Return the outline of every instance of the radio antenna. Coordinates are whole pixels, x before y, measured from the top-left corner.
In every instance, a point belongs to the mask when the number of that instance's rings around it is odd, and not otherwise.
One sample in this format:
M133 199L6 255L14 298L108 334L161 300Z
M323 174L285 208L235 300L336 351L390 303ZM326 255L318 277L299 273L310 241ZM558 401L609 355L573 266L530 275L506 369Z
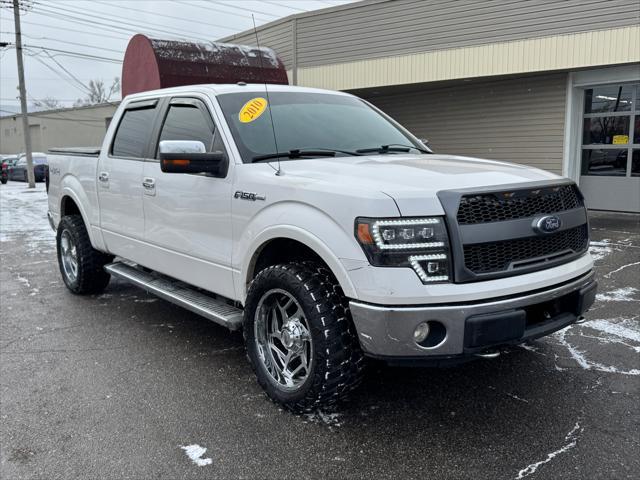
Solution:
M261 74L263 77L265 92L267 103L267 108L269 113L272 129L274 141L275 149L276 152L279 153L277 142L277 137L271 108L271 104L268 91L266 78L264 76L264 72L262 54L259 41L255 20L253 13L251 14L254 28L254 32L256 39L256 41L259 52L258 56L260 61L260 66ZM275 174L280 177L281 173L280 157L277 157L278 167Z

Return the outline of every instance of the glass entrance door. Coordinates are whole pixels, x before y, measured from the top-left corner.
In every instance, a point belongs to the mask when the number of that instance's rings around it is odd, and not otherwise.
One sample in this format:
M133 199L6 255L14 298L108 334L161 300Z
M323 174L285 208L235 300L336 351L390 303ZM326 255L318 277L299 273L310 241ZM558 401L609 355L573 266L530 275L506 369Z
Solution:
M623 84L594 87L585 90L582 134L580 186L586 198L587 207L594 209L640 212L640 84Z

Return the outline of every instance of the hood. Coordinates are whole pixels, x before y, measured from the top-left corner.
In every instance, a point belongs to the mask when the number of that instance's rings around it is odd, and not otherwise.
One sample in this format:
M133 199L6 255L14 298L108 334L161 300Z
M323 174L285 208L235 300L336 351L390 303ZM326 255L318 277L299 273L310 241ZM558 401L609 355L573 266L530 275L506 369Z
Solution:
M503 162L451 155L423 154L409 155L388 154L370 156L325 158L282 162L282 169L285 175L293 175L313 181L325 182L344 187L345 191L352 188L380 191L394 199L402 215L408 216L444 213L435 194L443 190L509 185L547 180L553 181L562 178L549 172L532 167Z

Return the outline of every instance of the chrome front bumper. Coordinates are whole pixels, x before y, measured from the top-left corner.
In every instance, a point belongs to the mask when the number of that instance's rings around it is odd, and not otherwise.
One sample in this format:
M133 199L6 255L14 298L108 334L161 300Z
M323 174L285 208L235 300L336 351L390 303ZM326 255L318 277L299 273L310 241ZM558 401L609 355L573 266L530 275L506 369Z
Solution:
M559 285L521 295L478 302L400 307L367 304L356 301L350 301L351 314L363 349L369 356L392 359L448 358L479 353L504 345L515 344L552 333L575 322L594 303L597 284L592 271L584 275ZM432 346L424 347L414 342L414 330L420 323L429 321L442 323L446 330L442 339Z

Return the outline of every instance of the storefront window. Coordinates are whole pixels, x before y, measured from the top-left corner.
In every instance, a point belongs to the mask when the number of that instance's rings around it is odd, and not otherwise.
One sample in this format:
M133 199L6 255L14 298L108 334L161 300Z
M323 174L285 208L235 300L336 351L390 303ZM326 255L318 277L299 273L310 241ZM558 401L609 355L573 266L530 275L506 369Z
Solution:
M623 112L632 110L633 85L614 85L587 89L585 92L585 114L605 112Z
M618 176L625 176L627 167L627 149L608 149L604 150L586 149L582 153L582 175Z
M619 177L640 176L640 84L623 84L593 87L585 90L582 139L581 171L582 175L597 176L614 176Z
M629 143L629 124L630 117L626 116L619 116L615 117L593 117L584 119L583 138L583 145L596 144L615 144L617 145Z

